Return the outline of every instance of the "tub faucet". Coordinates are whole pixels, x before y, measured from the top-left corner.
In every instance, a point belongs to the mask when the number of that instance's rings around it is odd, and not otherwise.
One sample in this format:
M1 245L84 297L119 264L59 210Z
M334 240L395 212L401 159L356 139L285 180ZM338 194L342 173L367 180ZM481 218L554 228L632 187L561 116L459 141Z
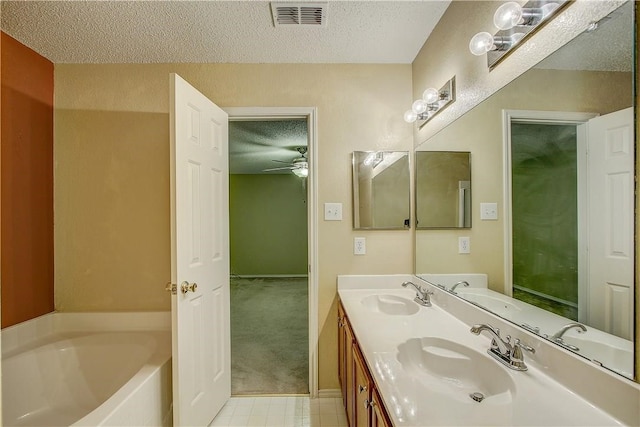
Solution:
M456 287L460 286L458 285L462 285L465 287L469 287L469 283L466 281L460 281L456 283L449 289L449 292L453 294L457 294L457 292L455 292Z
M432 295L433 291L423 289L421 286L417 285L410 281L402 282L402 287L406 287L411 284L416 290L416 295L414 301L420 305L428 307L432 306L430 299L430 295Z
M562 346L574 351L579 351L579 348L571 344L564 342L563 335L569 330L574 328L578 329L578 333L582 333L587 331L587 328L583 325L574 321L563 326L560 330L550 337L551 340L561 345Z
M503 364L512 369L520 371L525 371L528 369L524 361L522 349L535 353L535 349L523 343L519 339L515 339L511 344L511 337L507 336L504 341L500 336L500 330L486 324L477 324L472 326L470 332L478 336L483 331L487 331L492 338L491 346L487 352L498 361Z

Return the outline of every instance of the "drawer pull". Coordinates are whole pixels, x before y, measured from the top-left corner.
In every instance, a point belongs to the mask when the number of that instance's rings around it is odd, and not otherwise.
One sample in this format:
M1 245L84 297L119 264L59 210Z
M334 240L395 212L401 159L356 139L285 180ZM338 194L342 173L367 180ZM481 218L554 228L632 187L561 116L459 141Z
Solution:
M359 385L359 393L362 393L363 391L367 391L367 387L365 386Z
M365 399L363 403L364 403L364 408L367 409L372 408L377 404L373 401L370 401L366 399Z

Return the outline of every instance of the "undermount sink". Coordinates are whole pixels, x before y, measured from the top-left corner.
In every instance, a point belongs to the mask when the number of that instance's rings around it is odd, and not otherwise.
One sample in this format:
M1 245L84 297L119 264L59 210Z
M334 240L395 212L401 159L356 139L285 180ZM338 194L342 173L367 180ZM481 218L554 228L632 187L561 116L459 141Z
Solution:
M469 396L475 393L480 393L484 401L490 399L494 403L510 403L516 386L504 367L486 355L471 348L446 339L434 337L411 338L399 345L397 359L406 370L435 392L444 393L460 401L471 404L477 403Z
M414 302L401 296L383 294L381 295L371 295L364 298L361 301L364 306L373 311L390 315L411 315L417 313L419 310L419 306Z

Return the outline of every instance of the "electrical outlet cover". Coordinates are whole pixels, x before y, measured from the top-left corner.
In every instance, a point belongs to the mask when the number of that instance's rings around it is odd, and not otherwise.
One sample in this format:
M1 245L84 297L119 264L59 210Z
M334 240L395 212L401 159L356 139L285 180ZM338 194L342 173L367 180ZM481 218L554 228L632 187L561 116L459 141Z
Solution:
M470 238L468 237L459 237L458 242L459 246L458 251L458 253L463 254L469 254L470 252Z

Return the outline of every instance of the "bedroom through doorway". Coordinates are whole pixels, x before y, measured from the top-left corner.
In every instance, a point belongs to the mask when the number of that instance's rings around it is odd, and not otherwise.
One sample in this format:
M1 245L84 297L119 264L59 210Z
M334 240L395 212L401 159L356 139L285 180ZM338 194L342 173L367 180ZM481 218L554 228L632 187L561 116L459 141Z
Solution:
M309 394L309 283L307 177L309 167L307 150L309 138L307 118L231 120L229 124L229 191L230 215L231 371L232 395L297 394Z

